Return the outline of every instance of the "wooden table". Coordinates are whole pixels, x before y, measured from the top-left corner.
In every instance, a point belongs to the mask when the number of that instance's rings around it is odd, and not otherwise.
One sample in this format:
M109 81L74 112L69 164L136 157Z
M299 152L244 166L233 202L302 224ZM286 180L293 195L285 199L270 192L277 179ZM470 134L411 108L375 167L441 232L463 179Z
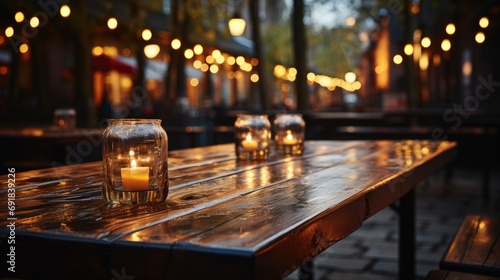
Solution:
M169 172L170 192L165 204L147 205L131 205L109 208L101 197L102 167L100 162L96 162L25 172L15 174L15 212L0 220L1 255L4 259L8 250L7 239L13 232L6 226L15 221L15 268L17 277L34 278L38 275L54 279L130 279L132 275L139 279L278 279L284 277L327 248L356 230L367 219L387 206L396 205L400 213L400 279L411 279L415 273L414 244L414 187L448 162L456 155L455 142L406 141L306 141L304 155L292 157L277 155L273 150L268 161L253 162L237 161L234 155L234 144L227 144L173 151L169 155ZM8 208L8 176L1 176L0 206Z
M20 171L22 169L27 170L51 167L62 165L73 164L97 160L101 158L101 139L104 129L100 128L76 128L69 130L61 130L51 126L44 127L30 127L8 128L0 128L0 143L2 143L0 150L2 157L0 160L0 166L4 169L10 165L16 165ZM6 174L3 169L0 174Z

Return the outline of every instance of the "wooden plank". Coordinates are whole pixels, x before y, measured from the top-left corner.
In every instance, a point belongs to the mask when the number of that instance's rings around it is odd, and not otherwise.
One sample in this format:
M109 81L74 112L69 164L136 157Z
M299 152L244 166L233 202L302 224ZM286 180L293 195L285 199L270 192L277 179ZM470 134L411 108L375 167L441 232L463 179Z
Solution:
M478 215L468 215L464 220L453 239L441 262L441 268L446 269L488 275L500 276L500 268L499 264L500 254L499 250L500 224L500 219L493 217Z
M428 280L451 280L455 279L460 280L498 280L499 278L500 277L496 277L474 274L467 273L452 271L438 270L434 270L430 272L429 273L425 279Z

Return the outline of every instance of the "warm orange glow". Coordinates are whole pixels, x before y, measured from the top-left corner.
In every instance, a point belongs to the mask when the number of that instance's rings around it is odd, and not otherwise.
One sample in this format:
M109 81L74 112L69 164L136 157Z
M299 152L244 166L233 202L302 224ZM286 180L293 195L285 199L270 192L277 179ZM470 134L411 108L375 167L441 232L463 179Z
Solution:
M214 74L215 74L219 71L219 67L216 65L211 65L210 68L210 72Z
M375 69L376 73L375 80L376 88L383 90L387 89L389 85L389 71L388 67L391 59L389 51L390 49L390 45L389 34L387 29L382 29L379 35L379 40L376 48L374 52L374 64L377 65Z
M194 46L194 50L193 48L195 54L198 55L202 54L203 52L203 47L199 44L198 44Z
M103 48L99 46L97 46L92 49L92 53L94 56L98 56L103 54Z
M462 74L465 76L470 76L472 73L472 67L473 69L471 61L467 61L463 63L462 68Z
M15 21L18 22L18 23L23 21L24 19L25 18L23 13L19 11L15 14Z
M286 68L284 66L280 65L276 65L274 68L274 75L277 77L281 77L285 75L286 73Z
M181 41L178 39L173 39L171 43L171 47L175 50L178 50L181 46Z
M212 51L212 56L217 60L220 56L221 58L222 54L220 50L216 49Z
M70 16L71 12L71 10L69 6L67 5L62 5L60 8L60 13L63 18L66 18Z
M413 4L411 8L411 12L414 14L418 14L420 12L420 8L418 4Z
M159 54L160 50L160 46L155 44L151 44L144 47L144 52L147 58L151 58L150 59L155 57Z
M5 33L6 37L10 38L11 37L14 35L14 31L13 27L10 26L5 29Z
M441 61L441 59L440 55L436 54L433 56L433 64L436 65L440 65Z
M226 58L222 55L216 58L216 63L220 64L224 63L225 59Z
M242 56L238 56L236 59L236 63L241 66L242 65L245 63L245 58Z
M489 24L489 19L486 17L482 17L479 22L480 27L483 28L487 28Z
M193 50L189 49L186 49L184 53L184 55L186 59L190 59L193 58L194 54Z
M352 83L356 81L356 77L357 78L355 73L353 72L347 72L344 77L345 79L348 83Z
M450 40L446 39L444 39L441 44L441 47L443 51L449 51L451 48L451 44Z
M429 59L427 53L423 53L419 61L419 66L422 71L424 71L428 69L429 63Z
M404 53L409 56L413 54L414 49L412 45L410 44L406 44L404 48Z
M4 75L8 73L8 67L4 66L1 66L0 69L0 74Z
M240 66L240 70L241 69L247 72L248 72L252 71L252 67L253 68L251 64L246 62L244 64Z
M151 30L147 29L145 29L143 30L141 35L142 35L143 40L148 41L152 38L152 34Z
M228 23L231 35L236 36L240 36L244 33L246 25L246 21L242 18L231 18Z
M257 74L252 74L250 78L251 81L255 83L259 81L259 75Z
M398 54L393 57L393 62L398 65L402 63L403 59L404 58L400 55Z
M307 80L313 82L315 80L315 76L316 76L314 73L310 72L307 74Z
M475 37L475 39L478 44L482 44L485 40L485 34L482 32L478 32Z
M348 17L346 20L346 25L348 26L352 26L356 23L356 19L353 17Z
M456 30L456 28L454 24L453 23L449 23L446 27L446 33L450 35L454 34Z
M426 48L430 47L431 43L431 41L429 37L424 37L423 39L422 37L421 43L422 47Z
M22 53L24 53L28 52L29 48L29 47L28 45L24 43L25 44L23 44L19 47L19 51Z
M207 55L209 56L206 56L205 61L209 64L211 64L215 62L215 58L211 55Z
M106 55L114 57L115 56L118 54L118 51L116 47L112 47L106 46L103 49L103 53Z
M112 30L116 29L118 24L117 19L112 17L108 19L107 24L108 28Z
M195 78L191 78L193 79L190 79L190 85L194 87L198 86L199 84L199 80Z
M38 27L40 22L38 18L36 17L32 17L30 20L30 25L33 29L34 28Z
M193 62L193 67L197 69L200 69L202 65L202 62L198 60L197 60Z

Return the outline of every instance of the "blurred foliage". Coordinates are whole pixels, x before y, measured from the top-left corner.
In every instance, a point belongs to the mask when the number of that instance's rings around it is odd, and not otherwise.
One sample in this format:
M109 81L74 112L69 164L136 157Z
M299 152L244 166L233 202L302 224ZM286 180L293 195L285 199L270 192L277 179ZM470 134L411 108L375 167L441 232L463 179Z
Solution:
M348 71L354 71L361 56L368 46L367 41L360 40L360 35L368 39L368 34L379 27L379 18L381 10L385 9L391 16L403 16L402 9L403 1L391 0L375 0L371 1L349 0L330 1L326 0L305 0L306 10L304 21L306 26L307 46L308 52L307 56L309 71L332 76L341 77ZM277 64L282 64L288 66L294 65L291 26L293 7L283 8L272 10L280 12L263 28L263 41L266 58L268 59L270 68ZM329 18L320 18L321 22L327 25L317 26L314 11L322 8ZM345 23L346 17L354 17L356 20L354 25L348 27ZM290 1L267 1L271 2L290 3Z

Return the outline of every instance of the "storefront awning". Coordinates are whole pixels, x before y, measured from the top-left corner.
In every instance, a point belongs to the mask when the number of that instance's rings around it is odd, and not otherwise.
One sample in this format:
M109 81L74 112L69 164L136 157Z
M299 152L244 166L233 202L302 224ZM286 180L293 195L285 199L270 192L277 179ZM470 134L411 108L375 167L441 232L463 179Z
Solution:
M135 67L125 63L121 61L106 55L101 55L97 56L92 56L92 70L97 71L108 72L114 70L121 73L131 75L135 75L137 71Z

